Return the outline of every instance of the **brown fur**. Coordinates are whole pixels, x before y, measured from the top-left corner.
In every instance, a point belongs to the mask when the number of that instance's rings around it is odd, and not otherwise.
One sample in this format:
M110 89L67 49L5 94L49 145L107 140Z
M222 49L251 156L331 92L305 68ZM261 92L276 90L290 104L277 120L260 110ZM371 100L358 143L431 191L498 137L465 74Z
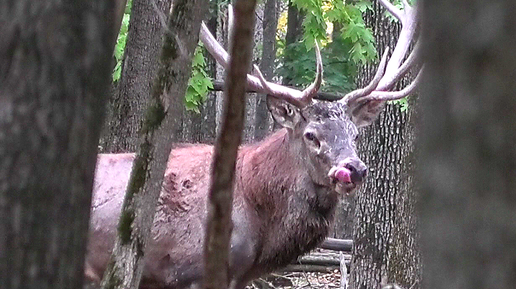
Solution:
M252 279L286 265L300 255L309 251L322 241L327 234L339 194L328 178L328 170L345 159L356 158L354 148L347 150L353 135L338 136L331 132L350 124L350 119L330 117L327 124L318 116L318 120L311 120L309 115L299 119L293 129L282 129L260 143L245 146L239 149L235 177L233 212L233 231L231 241L230 272L233 288L242 288ZM152 240L147 247L141 288L177 288L198 287L202 278L202 258L207 198L210 181L210 170L213 147L206 145L188 145L171 151L152 231ZM96 174L90 233L86 263L86 275L90 281L99 282L113 246L118 218L134 155L130 154L99 155ZM304 129L319 130L323 150L314 155L303 135ZM336 145L340 148L330 148Z

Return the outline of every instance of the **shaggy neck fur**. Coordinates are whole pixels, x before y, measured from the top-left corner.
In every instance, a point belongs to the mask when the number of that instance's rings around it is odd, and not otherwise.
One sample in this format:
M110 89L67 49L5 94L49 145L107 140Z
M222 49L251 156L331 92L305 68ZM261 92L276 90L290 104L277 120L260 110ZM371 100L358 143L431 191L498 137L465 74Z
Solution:
M243 198L252 211L256 213L255 219L263 239L261 254L256 262L263 264L268 264L267 268L284 266L300 255L318 245L327 236L329 224L332 219L338 196L332 189L315 184L310 177L300 153L300 144L291 139L287 129L282 129L260 143L242 148L240 161L237 165L241 170L241 174L236 177L236 185L241 187L240 192L247 192Z

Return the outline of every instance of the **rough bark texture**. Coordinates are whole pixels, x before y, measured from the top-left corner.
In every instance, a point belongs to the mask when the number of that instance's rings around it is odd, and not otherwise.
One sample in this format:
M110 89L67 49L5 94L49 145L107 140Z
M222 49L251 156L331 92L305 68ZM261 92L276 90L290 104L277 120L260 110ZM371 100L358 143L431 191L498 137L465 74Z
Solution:
M221 45L228 51L228 19L227 14L228 6L221 3L219 3L218 25L217 30L216 38ZM223 98L224 92L216 92L216 126L215 130L217 135L220 131L222 122L222 115L224 96ZM216 79L224 80L226 71L224 69L221 65L217 63L216 68ZM225 1L223 0L216 0L219 1Z
M199 113L188 111L184 107L182 114L182 129L181 134L177 141L192 143L214 143L216 135L215 133L216 121L216 100L214 92L210 92L205 102L199 106ZM218 8L219 2L215 0L210 2L210 16L207 25L214 36L216 34L217 26L217 18L219 7ZM216 63L206 50L205 52L205 59L207 62L206 69L209 75L214 78L216 73L215 67Z
M186 90L187 84L191 71L191 58L198 41L199 28L207 8L204 1L198 0L191 1L185 0L175 0L173 6L173 10L169 20L159 64L159 71L154 83L151 98L146 111L137 153L123 206L118 229L118 235L113 252L112 261L106 271L102 284L102 288L137 288L142 274L144 249L150 235L150 231L168 157L172 146L173 130L178 122L175 118L181 110L183 105L182 98Z
M421 148L419 172L422 195L420 208L424 268L424 288L497 288L514 288L516 281L516 173L516 85L515 78L516 56L514 49L516 42L516 7L512 1L437 1L423 1L423 55L427 61L426 73L422 82L422 105Z
M260 69L266 80L271 80L274 76L274 64L276 53L276 31L278 19L277 4L277 0L266 0L264 7L263 20L262 24L263 30L263 42ZM272 119L270 118L266 103L266 95L262 94L256 95L256 109L254 125L255 129L254 134L254 140L262 140L271 130Z
M362 131L358 145L363 160L370 167L367 181L356 195L354 234L354 245L350 284L352 288L377 288L388 283L396 283L408 288L420 288L421 269L416 231L416 221L413 213L416 201L413 180L410 174L412 168L414 148L414 129L411 119L415 117L413 104L406 112L402 112L399 105L388 104L376 123ZM380 56L386 47L395 47L400 27L384 17L384 9L377 1L373 1L373 12L366 13L366 24L373 28ZM359 86L364 86L372 77L376 70L376 65L370 65L363 70ZM402 81L401 86L407 84Z
M97 147L103 116L104 101L108 91L113 46L114 14L115 1L76 1L72 4L59 1L37 1L15 0L0 2L0 117L0 288L82 288L84 257Z
M252 44L254 24L254 12L256 4L255 0L237 0L234 7L235 23L239 23L233 29L230 53L231 57L229 69L227 75L227 87L225 95L224 121L214 149L214 157L212 167L212 176L210 188L205 242L204 247L205 261L204 288L228 288L229 244L232 224L231 219L233 180L237 153L241 140L241 133L243 128L245 108L245 100L246 78L252 55Z
M332 226L330 234L331 237L345 239L353 239L353 230L355 214L355 195L351 196L346 196L341 198L335 212L335 221ZM335 21L332 33L332 38L336 39L341 36L341 31L342 25Z
M215 142L216 134L216 97L216 92L210 92L206 101L206 102L202 108L201 113L203 116L203 121L201 127L202 136L199 137L199 142L209 143L211 144ZM216 35L218 24L217 20L218 18L219 10L218 1L211 1L212 9L209 9L212 13L208 22L207 25L213 35ZM215 80L217 72L216 69L216 61L211 57L206 57L207 65L207 69L210 76ZM206 51L205 55L210 55Z
M151 1L133 0L129 27L121 77L117 86L118 90L110 101L108 118L102 139L101 146L105 152L136 152L138 141L138 133L141 129L145 109L152 87L153 80L156 75L158 60L158 55L162 45L162 36L170 10L171 0L157 0Z
M301 39L302 33L302 24L304 17L303 13L302 13L297 9L296 5L289 1L288 5L288 9L287 32L285 38L285 44L288 45L293 43ZM288 78L289 77L284 77L282 83L285 85L291 85L292 79ZM289 59L289 55L283 56L287 59Z
M116 40L118 36L121 26L125 10L127 4L127 0L113 0L115 3L115 8L114 28L112 32L112 36L116 44Z

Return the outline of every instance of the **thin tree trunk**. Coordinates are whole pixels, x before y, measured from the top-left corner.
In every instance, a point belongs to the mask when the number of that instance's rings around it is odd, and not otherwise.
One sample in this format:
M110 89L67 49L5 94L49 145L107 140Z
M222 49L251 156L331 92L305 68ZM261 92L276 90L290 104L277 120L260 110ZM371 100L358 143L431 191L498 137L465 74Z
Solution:
M293 2L289 0L288 6L287 33L286 31L285 42L286 46L300 40L302 35L302 24L304 17L303 12L299 11ZM285 85L292 85L292 79L284 76L282 83ZM292 57L285 53L285 60L291 60Z
M143 269L144 250L149 238L158 197L161 191L163 178L169 154L171 150L173 137L171 133L178 122L175 118L183 106L182 98L186 90L188 81L191 71L191 58L198 41L199 28L207 9L204 1L198 0L191 1L185 0L175 0L169 21L160 60L158 75L155 80L149 105L146 112L142 129L139 148L135 159L124 202L118 228L118 234L110 263L102 281L102 288L114 288L133 289L138 287Z
M124 14L127 3L127 0L113 0L115 3L115 14L114 23L113 36L112 36L116 44L116 40L120 31Z
M277 4L277 0L267 0L264 6L263 21L262 25L263 29L263 45L260 65L260 69L266 80L271 80L274 76L274 64L276 53L276 31L278 19ZM266 103L266 95L260 93L256 98L256 111L254 124L255 128L254 136L255 140L263 140L270 130L271 121Z
M201 134L199 137L199 142L207 143L211 144L215 142L216 134L216 92L210 91L208 97L205 103L201 109L201 113L204 117L201 126ZM218 26L218 18L219 10L218 1L210 1L212 8L209 10L213 13L207 23L207 25L213 35L216 35L217 30ZM215 80L217 72L216 69L216 62L206 50L205 53L207 63L206 67L209 75Z
M409 288L420 288L421 268L418 247L414 209L416 200L413 179L408 173L412 170L415 137L412 119L415 115L413 105L404 113L399 105L388 104L375 123L362 131L358 145L363 160L369 167L369 173L363 186L356 194L353 257L351 264L350 285L354 289L377 288L388 283L396 283ZM380 56L387 47L395 47L400 28L398 24L394 24L384 16L385 9L377 1L373 1L373 12L366 13L365 23L373 28ZM377 65L368 65L361 74L359 87L367 84L376 71Z
M353 239L353 230L355 214L355 200L356 196L354 195L352 196L345 196L339 200L339 204L336 209L335 214L335 220L330 236L335 238L346 239ZM341 36L342 23L334 22L333 24L332 39L336 39Z
M205 241L204 245L205 271L203 288L228 288L229 254L229 245L232 224L231 219L233 182L237 153L241 140L241 133L244 125L246 78L252 55L252 44L254 24L254 13L256 4L256 0L237 0L234 7L235 23L239 23L233 29L230 53L231 57L226 82L224 120L214 150L212 169L212 175L210 187Z
M421 151L419 163L419 179L422 193L420 211L425 288L482 288L497 289L514 288L516 283L516 107L516 85L515 78L516 56L513 49L516 45L516 7L513 1L437 1L422 1L423 55L427 61L421 96L422 100Z
M218 42L227 50L228 46L228 16L227 18L228 10L228 6L220 2L219 5L218 24L216 37ZM220 131L222 123L222 117L223 103L224 101L223 92L218 92L216 99L216 134L218 135ZM223 67L217 63L216 66L216 79L224 80L225 76L225 72ZM224 1L222 0L216 0L219 1Z
M158 56L162 43L162 36L170 10L171 0L157 0L153 1L133 0L132 4L131 15L121 76L114 97L110 102L109 107L111 111L103 139L102 147L108 152L133 152L137 150L138 133L141 129L145 109L152 87L152 82L156 74L158 62Z
M36 1L15 0L0 2L0 218L0 288L82 288L84 257L98 140L103 117L104 105L108 90L114 41L114 1L76 1L72 4L59 1Z

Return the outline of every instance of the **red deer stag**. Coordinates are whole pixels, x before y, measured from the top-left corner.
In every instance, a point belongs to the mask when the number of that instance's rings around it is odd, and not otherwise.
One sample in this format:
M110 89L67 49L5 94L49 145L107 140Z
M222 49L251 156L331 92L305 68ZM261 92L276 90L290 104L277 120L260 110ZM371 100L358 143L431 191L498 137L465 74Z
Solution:
M377 74L367 87L350 93L339 102L313 101L322 80L322 62L317 52L318 72L315 81L307 90L299 91L265 81L259 72L248 76L248 87L268 94L268 107L275 120L284 127L261 142L241 147L238 156L235 178L230 262L231 288L243 288L252 279L282 267L314 248L326 237L339 196L351 193L366 177L366 166L357 156L354 141L358 133L357 128L371 123L383 107L385 100L399 98L409 94L415 86L415 82L401 91L386 92L404 73L414 60L413 53L401 64L412 38L414 28L412 8L407 5L404 11L393 10L404 26L401 36L385 72L387 53L383 56ZM197 288L202 279L204 227L213 147L208 145L182 145L171 151L152 231L152 239L147 246L141 288ZM108 262L115 238L118 219L135 154L102 154L98 158L86 261L86 276L89 281L99 282ZM203 25L201 37L206 46L222 65L227 64L227 55Z

